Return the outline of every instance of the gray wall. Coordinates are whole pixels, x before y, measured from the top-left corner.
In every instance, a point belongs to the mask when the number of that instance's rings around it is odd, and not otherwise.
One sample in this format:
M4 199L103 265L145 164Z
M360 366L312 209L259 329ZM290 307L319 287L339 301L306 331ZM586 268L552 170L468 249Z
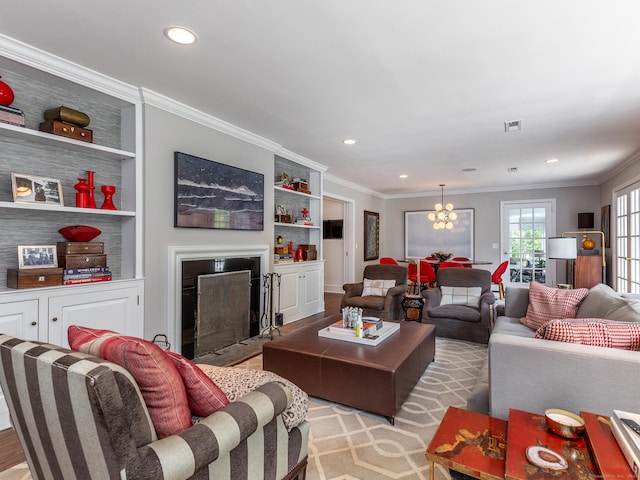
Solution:
M595 212L595 225L600 223L600 206L599 199L600 191L598 186L589 186L585 187L570 187L547 189L523 190L453 195L445 193L445 202L451 202L457 208L475 208L475 245L474 250L476 259L487 260L494 263L481 267L493 271L500 262L500 250L491 248L493 243L500 244L500 202L555 198L557 207L556 218L556 234L577 229L577 214L581 212ZM432 210L435 203L440 202L440 195L428 197L419 197L387 200L385 206L383 242L386 246L386 253L395 258L404 258L404 211ZM557 281L565 281L565 265L556 262Z
M144 250L145 292L145 338L151 338L158 333L165 333L166 317L166 279L167 247L171 245L206 245L271 244L273 237L273 223L272 219L273 191L274 159L273 153L170 113L147 105L144 112L145 130L144 200L145 221ZM247 231L174 228L174 151L179 151L222 163L265 174L265 231Z

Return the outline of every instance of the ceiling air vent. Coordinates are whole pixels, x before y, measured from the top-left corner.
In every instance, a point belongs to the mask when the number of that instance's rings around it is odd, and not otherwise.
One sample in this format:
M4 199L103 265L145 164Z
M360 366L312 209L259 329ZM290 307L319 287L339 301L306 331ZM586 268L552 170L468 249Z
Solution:
M509 133L510 132L522 131L522 120L516 120L514 121L508 121L504 122L505 128L505 132Z
M518 167L509 167L508 169L507 167L507 172L510 173L514 173L518 172Z

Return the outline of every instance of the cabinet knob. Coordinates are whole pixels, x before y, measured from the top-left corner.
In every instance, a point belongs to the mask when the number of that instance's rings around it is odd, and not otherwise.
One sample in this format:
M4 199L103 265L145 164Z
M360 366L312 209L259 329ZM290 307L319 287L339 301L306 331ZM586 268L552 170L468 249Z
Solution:
M36 326L37 324L37 322L33 321L31 323L32 326Z
M53 317L52 320L53 322L57 322L58 321L58 317Z

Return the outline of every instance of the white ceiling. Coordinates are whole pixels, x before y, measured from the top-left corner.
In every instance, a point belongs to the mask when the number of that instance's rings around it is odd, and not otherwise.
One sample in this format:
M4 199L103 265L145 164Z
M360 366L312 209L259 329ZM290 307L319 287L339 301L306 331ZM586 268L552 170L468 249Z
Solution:
M131 84L155 91L273 141L287 149L329 167L328 173L387 195L439 192L438 184L445 183L448 192L493 190L507 187L597 183L640 148L640 3L636 0L287 0L192 0L185 2L162 0L64 2L29 0L3 2L0 17L0 33ZM200 38L194 47L177 46L163 38L164 27L178 24L194 29ZM505 134L504 121L523 120L523 131ZM359 142L347 147L341 141L351 136ZM550 165L543 161L559 157L560 162ZM460 171L470 167L479 169L471 174ZM518 173L507 173L509 167L518 167Z

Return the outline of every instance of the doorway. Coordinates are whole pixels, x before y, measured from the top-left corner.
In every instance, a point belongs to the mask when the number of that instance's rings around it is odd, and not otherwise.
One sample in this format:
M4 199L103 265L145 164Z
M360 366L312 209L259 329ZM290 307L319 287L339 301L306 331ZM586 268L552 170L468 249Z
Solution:
M543 199L545 200L521 201L507 201L501 202L501 261L509 260L509 267L503 279L504 283L529 283L533 281L550 285L556 285L555 270L552 265L548 264L547 253L547 238L555 236L555 199Z
M330 293L343 293L342 285L354 281L355 259L352 253L355 249L354 214L355 204L354 200L326 193L323 197L323 222L330 222L334 227L340 219L342 223L342 231L336 234L337 228L331 228L323 234L323 241L322 248L324 263L324 291Z

